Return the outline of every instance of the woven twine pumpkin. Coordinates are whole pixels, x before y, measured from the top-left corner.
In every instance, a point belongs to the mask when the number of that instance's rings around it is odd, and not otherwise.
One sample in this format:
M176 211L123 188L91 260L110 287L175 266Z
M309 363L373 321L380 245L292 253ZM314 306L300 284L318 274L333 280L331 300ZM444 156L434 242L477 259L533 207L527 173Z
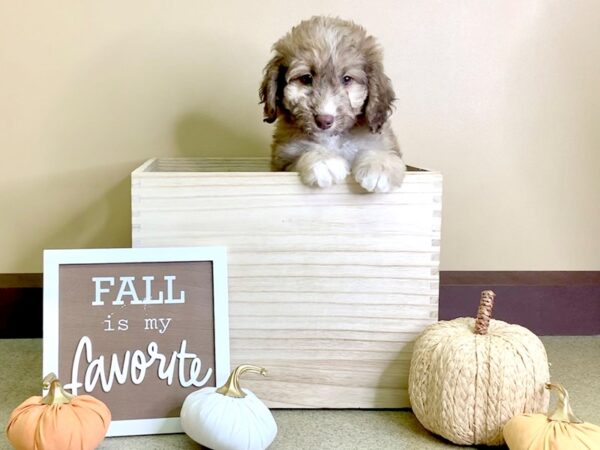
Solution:
M523 327L490 318L495 295L492 291L482 291L477 318L460 318L449 321L441 321L426 328L415 342L409 376L409 397L414 414L425 428L457 444L466 445L480 444L499 445L504 442L502 432L504 424L516 414L535 413L547 410L549 398L545 385L549 378L549 368L545 349L541 341L531 332Z

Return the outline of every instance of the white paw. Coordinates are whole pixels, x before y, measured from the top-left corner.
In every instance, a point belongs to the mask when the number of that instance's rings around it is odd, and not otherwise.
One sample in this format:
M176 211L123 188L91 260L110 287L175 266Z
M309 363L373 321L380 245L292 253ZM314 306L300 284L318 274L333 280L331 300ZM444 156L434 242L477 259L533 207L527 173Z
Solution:
M381 151L367 151L358 156L352 169L355 180L366 190L370 192L389 192L401 185L406 169L402 160L396 153Z
M348 161L340 157L323 152L315 151L311 151L302 155L296 164L295 168L299 173L303 183L310 186L317 186L323 188L329 187L333 184L339 183L345 179L349 173L349 165Z

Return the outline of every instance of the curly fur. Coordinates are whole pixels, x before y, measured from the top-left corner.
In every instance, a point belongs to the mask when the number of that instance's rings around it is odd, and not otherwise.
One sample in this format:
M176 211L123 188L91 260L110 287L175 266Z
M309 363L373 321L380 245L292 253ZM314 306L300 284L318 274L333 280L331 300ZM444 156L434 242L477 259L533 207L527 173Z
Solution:
M272 165L275 170L298 170L304 183L313 186L326 187L344 180L350 172L359 184L368 191L387 192L402 184L405 168L399 146L388 121L395 98L390 79L384 74L381 49L374 38L366 33L365 29L355 23L332 17L314 17L296 26L273 46L274 55L264 69L264 77L259 92L261 102L264 106L264 121L270 123L277 122L272 144Z

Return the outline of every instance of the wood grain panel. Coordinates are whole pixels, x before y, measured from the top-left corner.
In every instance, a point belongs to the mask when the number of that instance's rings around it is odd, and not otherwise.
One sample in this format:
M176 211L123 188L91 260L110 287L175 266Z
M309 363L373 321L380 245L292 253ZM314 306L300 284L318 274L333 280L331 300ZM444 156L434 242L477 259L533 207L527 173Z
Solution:
M421 329L437 320L439 279L438 271L441 221L442 179L439 173L417 170L409 171L400 190L389 194L367 194L351 180L328 189L315 189L303 186L296 173L268 172L269 160L262 158L219 159L166 159L150 160L132 173L132 221L134 246L222 245L228 247L231 351L232 365L251 362L269 368L269 379L249 378L246 384L272 407L301 408L395 408L409 406L406 390L412 342Z

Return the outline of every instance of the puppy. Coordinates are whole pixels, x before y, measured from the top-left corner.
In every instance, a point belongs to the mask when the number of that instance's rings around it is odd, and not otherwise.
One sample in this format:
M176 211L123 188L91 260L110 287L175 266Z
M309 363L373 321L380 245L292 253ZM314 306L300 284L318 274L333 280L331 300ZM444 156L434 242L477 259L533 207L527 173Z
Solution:
M351 22L329 17L314 17L296 26L273 46L274 55L264 69L264 77L259 92L261 102L264 106L264 121L270 123L277 121L272 143L272 168L276 170L298 171L304 183L311 186L326 187L344 180L350 172L356 181L366 190L372 192L388 192L401 184L406 170L399 147L389 122L394 94L390 80L383 72L382 52L375 39L367 34L364 28Z

